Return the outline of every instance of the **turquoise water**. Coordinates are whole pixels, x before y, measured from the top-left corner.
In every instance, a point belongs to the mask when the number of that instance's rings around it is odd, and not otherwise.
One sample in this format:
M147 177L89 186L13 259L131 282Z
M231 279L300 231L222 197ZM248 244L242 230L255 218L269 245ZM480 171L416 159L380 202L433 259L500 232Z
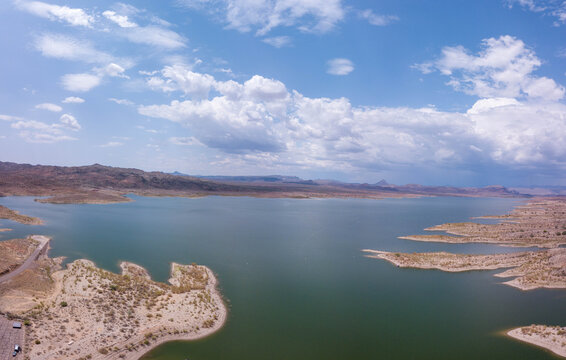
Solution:
M108 205L56 205L35 203L32 198L0 198L0 204L46 220L46 225L33 227L0 220L0 227L12 227L14 232L0 234L4 239L34 233L53 236L51 256L67 256L69 260L87 257L106 269L117 271L119 260L131 261L146 267L155 279L163 281L167 278L170 262L206 264L216 272L229 309L228 323L217 333L200 341L168 343L154 350L143 359L510 359L551 359L556 357L546 351L499 335L504 329L534 323L566 325L566 291L540 290L525 292L500 284L503 280L492 277L493 271L455 274L398 268L384 261L365 258L359 250L367 248L395 251L446 251L469 253L505 252L519 250L478 244L458 245L425 243L400 240L397 236L424 233L423 228L439 223L465 221L474 216L505 213L520 201L511 199L437 198L374 200L312 200L211 197L195 199L133 197L134 202Z

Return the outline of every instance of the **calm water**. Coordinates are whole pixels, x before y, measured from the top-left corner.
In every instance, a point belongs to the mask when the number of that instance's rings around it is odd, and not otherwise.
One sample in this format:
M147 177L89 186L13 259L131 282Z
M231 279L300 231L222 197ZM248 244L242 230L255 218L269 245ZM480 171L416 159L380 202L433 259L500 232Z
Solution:
M473 253L517 251L513 249L482 245L457 245L424 243L401 240L396 236L422 233L425 227L446 222L465 221L471 216L505 213L517 204L518 200L502 199L433 198L390 200L307 200L210 197L198 199L133 197L136 202L110 205L55 205L35 203L32 198L0 198L0 204L46 220L45 226L26 226L0 220L0 227L12 227L14 232L0 234L1 239L33 233L53 236L51 255L91 259L104 268L118 272L118 262L124 260L135 262L147 268L155 279L163 281L167 278L170 262L206 264L216 272L229 308L229 320L221 331L200 341L167 343L151 352L144 359L495 359L555 359L552 353L502 337L499 332L509 328L534 323L566 325L566 291L540 290L525 292L499 284L503 280L492 277L493 271L452 274L435 271L400 269L384 261L365 258L359 250L368 248L396 251L447 251Z

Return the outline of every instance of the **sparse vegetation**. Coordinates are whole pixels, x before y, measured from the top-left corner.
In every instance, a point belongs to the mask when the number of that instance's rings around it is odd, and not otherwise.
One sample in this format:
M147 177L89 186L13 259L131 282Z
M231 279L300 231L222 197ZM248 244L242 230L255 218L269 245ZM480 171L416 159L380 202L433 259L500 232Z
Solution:
M67 266L66 270L52 273L53 282L60 285L50 287L50 292L58 288L57 292L34 293L33 301L35 305L24 315L31 320L26 345L38 360L62 357L86 360L93 352L118 358L133 359L165 339L186 339L218 328L226 311L219 296L214 292L215 279L205 266L172 264L170 285L151 280L146 270L134 264L121 263L123 274L116 274L97 268L91 261L77 260ZM45 274L43 266L37 268L37 274Z

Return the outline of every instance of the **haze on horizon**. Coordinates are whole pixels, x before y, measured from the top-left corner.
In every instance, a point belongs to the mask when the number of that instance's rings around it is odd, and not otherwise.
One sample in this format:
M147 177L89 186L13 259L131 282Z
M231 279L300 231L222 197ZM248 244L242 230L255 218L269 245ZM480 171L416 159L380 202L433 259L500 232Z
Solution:
M566 112L565 97L566 45L566 5L560 0L487 0L460 2L445 0L408 1L284 0L182 0L121 2L7 0L0 3L0 44L3 54L0 60L0 161L62 165L98 164L201 175L295 175L306 179L329 178L345 181L374 183L385 177L390 183L471 186L501 184L509 186L566 185Z

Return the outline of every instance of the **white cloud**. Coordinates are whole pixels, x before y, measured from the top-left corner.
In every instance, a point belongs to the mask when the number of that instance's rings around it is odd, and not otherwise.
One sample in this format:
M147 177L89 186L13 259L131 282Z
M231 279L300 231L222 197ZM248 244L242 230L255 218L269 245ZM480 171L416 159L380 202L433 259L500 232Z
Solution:
M67 60L77 61L81 61L89 63L100 63L113 61L113 57L110 55L104 52L96 50L88 41L77 39L66 35L45 33L39 36L35 40L35 48L42 53L43 56Z
M101 78L98 76L86 73L79 73L77 74L66 74L61 78L61 82L64 88L69 91L80 92L86 92L97 86L101 84Z
M117 147L125 145L123 144L125 143L115 141L111 141L104 144L98 146L101 147L106 148L109 147Z
M61 102L66 103L84 103L85 101L85 100L79 97L77 97L71 96L66 98Z
M16 121L23 120L23 118L15 116L10 115L0 114L0 120L7 121Z
M218 162L216 166L251 166L277 166L350 172L412 167L416 164L430 164L438 168L465 168L473 164L511 169L528 167L551 168L566 168L566 148L562 145L566 140L566 106L559 103L523 101L511 98L486 98L478 100L467 112L443 112L430 107L420 109L377 107L354 107L348 99L309 98L295 91L289 92L281 82L256 75L242 84L231 80L225 82L209 79L215 95L180 101L174 100L168 104L139 106L137 111L145 116L173 121L187 128L191 136L171 138L169 142L186 145L199 143L222 152L225 163ZM174 81L172 86L181 89Z
M510 9L516 4L528 10L536 13L540 13L551 16L555 17L557 19L554 23L555 26L559 26L566 23L566 2L558 0L507 0L507 3Z
M54 112L60 112L62 111L62 107L58 105L50 103L43 103L35 106L36 109L40 109L49 111Z
M69 114L63 114L60 118L60 122L66 127L74 131L81 129L80 125L75 117Z
M255 31L257 35L265 35L275 28L280 27L295 27L304 32L324 33L331 30L344 18L346 11L341 0L214 0L180 0L179 2L193 8L201 9L216 14L220 13L228 27L242 32Z
M132 101L125 99L109 98L108 100L117 104L122 105L134 105L134 103Z
M275 37L270 37L262 39L263 42L277 48L280 48L291 45L291 38L288 36L277 36Z
M169 140L172 144L184 146L201 145L203 144L194 137L170 137Z
M120 15L113 11L107 10L102 13L104 17L105 17L118 25L123 28L128 28L135 27L139 26L135 23L129 20L128 16L124 15Z
M177 33L173 31L152 25L141 27L141 26L129 28L123 28L120 34L133 43L144 44L169 49L176 49L186 47L186 39Z
M335 58L327 62L327 67L328 65L327 72L328 74L337 75L346 75L350 73L354 70L354 65L352 61L348 59L342 58Z
M95 68L94 70L100 77L105 76L116 77L128 79L130 78L128 76L124 74L125 70L122 66L119 65L114 63L110 63L110 64L102 68Z
M466 113L471 115L483 113L499 107L510 106L516 106L522 104L515 99L511 98L489 98L485 99L481 99L476 102Z
M66 6L62 6L36 1L30 2L24 1L20 1L16 3L19 8L37 16L57 21L65 22L74 26L78 26L91 27L94 21L94 17L86 13L83 9L77 8L70 8Z
M215 84L215 81L213 77L207 74L196 73L192 71L187 67L183 65L175 65L171 66L166 66L160 73L161 76L153 76L147 79L147 83L150 88L163 91L164 92L181 91L187 95L198 97L200 98L207 97L209 92Z
M514 98L523 97L543 99L551 102L564 98L565 89L553 80L545 77L538 77L532 74L542 64L536 54L519 39L507 35L496 38L483 39L482 44L483 49L476 55L472 54L462 46L446 47L442 49L442 55L435 61L414 66L426 74L436 70L450 78L448 84L458 91L462 91L468 94L486 98L493 97L501 97Z
M26 142L37 143L53 143L61 141L73 140L77 140L77 139L68 135L65 130L71 130L75 131L81 128L80 126L74 117L68 114L65 114L61 116L59 123L48 124L46 123L34 120L20 120L11 124L12 129L19 130L19 136L23 138Z
M367 9L362 11L359 11L358 16L363 19L367 20L371 25L378 26L385 26L390 24L399 20L398 16L390 15L385 15L375 14L371 9Z

